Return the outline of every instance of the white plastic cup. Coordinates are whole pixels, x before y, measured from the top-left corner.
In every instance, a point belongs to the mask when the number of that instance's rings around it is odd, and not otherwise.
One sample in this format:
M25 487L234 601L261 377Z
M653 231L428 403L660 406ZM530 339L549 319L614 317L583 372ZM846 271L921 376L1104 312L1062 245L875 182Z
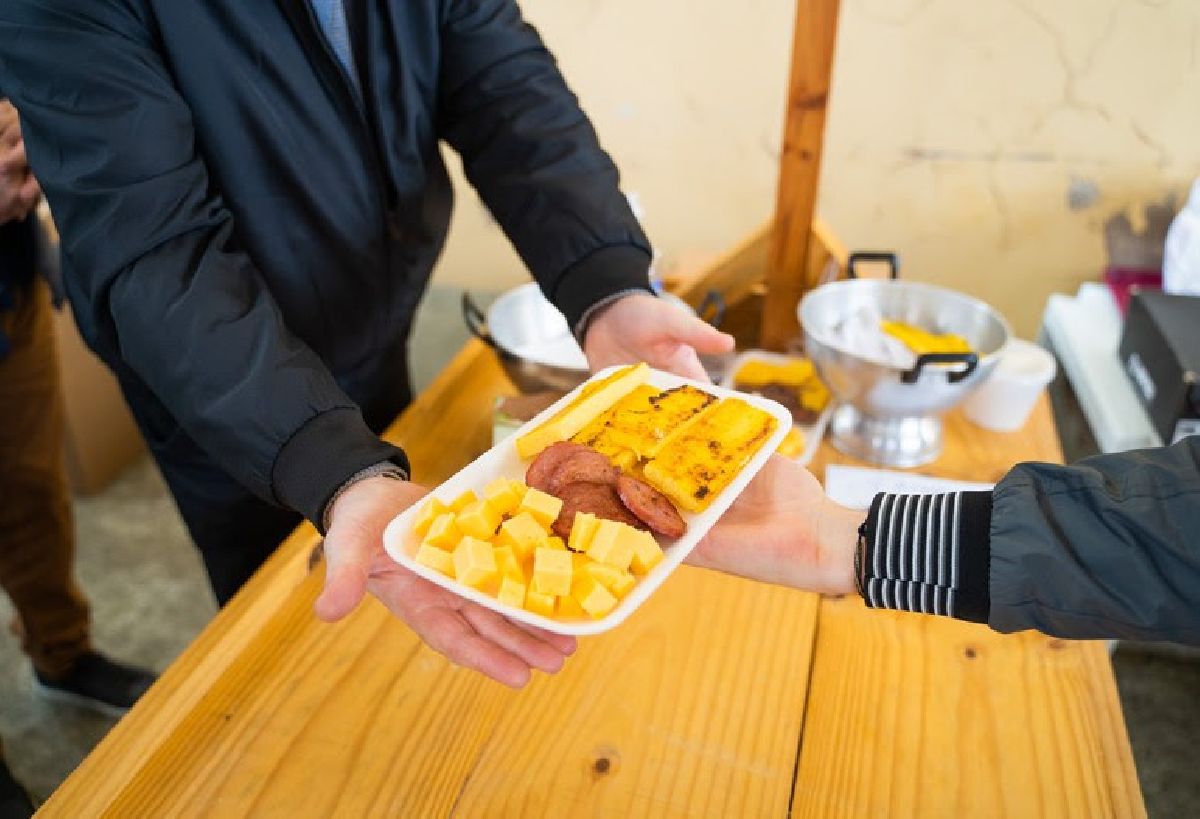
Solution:
M1001 432L1011 432L1021 429L1027 422L1041 392L1055 376L1057 368L1054 356L1038 345L1021 339L1012 338L1001 352L1000 359L990 377L966 398L963 405L964 414L971 422L985 429Z

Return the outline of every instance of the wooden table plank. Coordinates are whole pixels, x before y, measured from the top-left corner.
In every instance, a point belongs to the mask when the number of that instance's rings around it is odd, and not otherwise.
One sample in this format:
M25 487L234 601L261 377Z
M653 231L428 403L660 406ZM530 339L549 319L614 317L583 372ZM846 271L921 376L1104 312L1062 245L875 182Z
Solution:
M445 661L372 601L338 626L321 625L310 613L321 578L307 572L307 557L317 538L307 527L292 537L50 800L46 816L320 816L561 815L566 811L605 815L782 815L790 798L818 605L817 597L684 568L631 621L605 636L587 639L565 672L516 693ZM492 398L512 389L489 352L472 342L388 434L408 449L421 482L441 481L489 446Z
M1139 817L1145 813L1106 646L1102 643L1058 641L1033 632L1004 636L982 626L928 616L867 610L858 598L822 601L806 723L794 795L796 816ZM953 412L948 420L945 455L922 472L961 479L996 481L1015 463L1024 460L1062 461L1045 395L1030 422L1022 431L1009 434L984 432ZM819 471L828 463L852 461L825 446Z

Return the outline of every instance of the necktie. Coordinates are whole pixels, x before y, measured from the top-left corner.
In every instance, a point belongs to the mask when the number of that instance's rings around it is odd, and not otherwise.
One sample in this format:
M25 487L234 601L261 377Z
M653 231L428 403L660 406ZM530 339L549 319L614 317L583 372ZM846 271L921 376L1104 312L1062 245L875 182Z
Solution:
M345 69L357 89L358 85L358 77L353 58L345 8L343 0L311 0L312 7L324 34L336 56Z

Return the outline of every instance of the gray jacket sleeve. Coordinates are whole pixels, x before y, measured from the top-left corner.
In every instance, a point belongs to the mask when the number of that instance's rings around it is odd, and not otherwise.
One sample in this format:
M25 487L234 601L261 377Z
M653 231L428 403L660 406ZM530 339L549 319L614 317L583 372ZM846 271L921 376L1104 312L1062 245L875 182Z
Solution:
M1032 628L1065 637L1112 637L1200 643L1200 437L1192 436L1171 447L1095 457L1071 467L1024 463L1010 472L995 488L990 529L990 606L988 624L1003 632Z
M1100 456L1069 466L1032 463L1018 465L990 492L956 492L939 495L877 495L861 531L857 579L867 605L933 614L986 623L1001 633L1029 629L1067 638L1126 638L1200 644L1200 435L1166 448Z

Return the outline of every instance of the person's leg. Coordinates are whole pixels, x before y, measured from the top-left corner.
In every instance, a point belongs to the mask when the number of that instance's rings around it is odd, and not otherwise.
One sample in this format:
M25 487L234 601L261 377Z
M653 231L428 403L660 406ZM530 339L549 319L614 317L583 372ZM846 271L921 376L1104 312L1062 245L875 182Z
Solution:
M201 555L215 596L223 607L302 520L299 514L267 503L251 493L230 476L182 430L156 396L131 372L117 367L118 380L141 432L147 442L193 541Z
M51 677L64 675L89 648L89 609L73 577L74 528L63 458L64 411L62 404L48 289L40 280L27 291L17 294L15 308L0 314L4 334L10 341L10 352L0 360L0 584L9 595L17 612L15 627L37 671Z

